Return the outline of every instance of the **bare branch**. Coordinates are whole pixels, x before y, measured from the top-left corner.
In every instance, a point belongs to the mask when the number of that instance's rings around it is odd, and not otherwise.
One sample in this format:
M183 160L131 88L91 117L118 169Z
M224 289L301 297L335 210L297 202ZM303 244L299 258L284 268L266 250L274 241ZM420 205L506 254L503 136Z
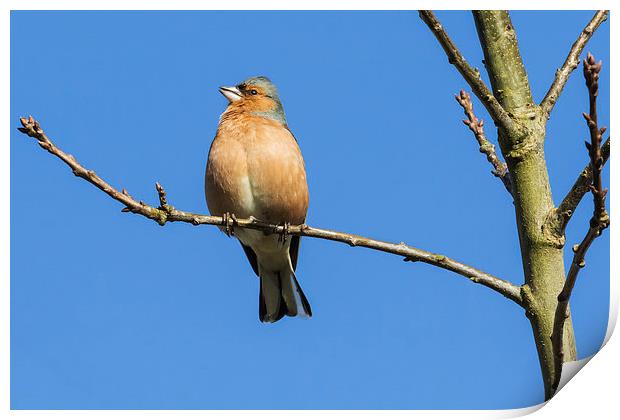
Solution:
M436 37L448 57L449 64L454 65L469 85L474 93L485 107L493 119L496 125L510 131L514 129L515 124L511 117L504 109L483 81L480 76L479 70L471 67L460 52L432 11L426 10L420 10L419 15Z
M462 89L459 94L454 96L462 108L468 119L462 121L473 133L479 145L479 151L485 155L488 161L492 164L493 168L492 174L499 178L503 183L507 191L512 195L512 189L510 177L508 170L507 165L499 159L495 151L494 145L486 139L484 132L484 121L477 118L474 113L473 106L470 95Z
M168 222L183 222L195 225L210 225L223 226L229 233L234 227L256 229L275 234L304 236L344 243L353 246L368 248L404 257L404 261L422 262L453 272L488 287L522 306L520 287L445 256L409 246L404 243L395 244L350 234L315 228L306 225L288 226L268 224L252 218L246 219L238 219L234 215L210 216L191 213L178 210L168 204L164 188L157 182L156 186L160 203L159 207L155 208L133 198L124 189L120 192L90 170L86 169L72 156L67 154L53 144L44 132L37 121L31 117L20 119L21 124L20 131L36 139L41 147L59 158L70 167L75 175L87 181L124 205L123 211L142 215L164 226Z
M547 93L540 104L542 111L548 118L563 89L567 82L570 75L574 69L576 69L579 63L579 56L587 43L590 39L596 30L607 18L608 14L608 10L598 10L580 34L577 39L573 44L566 59L561 68L556 71L555 78Z
M554 361L556 373L553 390L557 390L559 384L564 356L562 334L565 320L569 317L568 304L580 270L585 266L585 255L594 240L601 235L602 231L609 226L610 220L605 207L605 198L608 190L602 188L602 179L603 159L601 149L601 141L605 128L598 128L596 101L598 93L598 81L602 64L601 60L597 63L592 55L589 53L584 63L584 74L589 93L590 112L583 114L588 126L590 134L590 143L585 142L590 158L590 163L592 174L592 182L589 186L593 196L594 209L587 233L581 243L573 247L574 256L563 288L558 297L558 303L555 314L553 332L551 337L554 350Z

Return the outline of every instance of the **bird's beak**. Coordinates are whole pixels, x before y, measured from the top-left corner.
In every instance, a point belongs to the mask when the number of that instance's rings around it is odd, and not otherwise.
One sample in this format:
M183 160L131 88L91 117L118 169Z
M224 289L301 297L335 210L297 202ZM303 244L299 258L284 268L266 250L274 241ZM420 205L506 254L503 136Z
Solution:
M223 86L219 88L220 93L221 93L228 99L230 103L240 100L242 96L241 92L235 87L229 87Z

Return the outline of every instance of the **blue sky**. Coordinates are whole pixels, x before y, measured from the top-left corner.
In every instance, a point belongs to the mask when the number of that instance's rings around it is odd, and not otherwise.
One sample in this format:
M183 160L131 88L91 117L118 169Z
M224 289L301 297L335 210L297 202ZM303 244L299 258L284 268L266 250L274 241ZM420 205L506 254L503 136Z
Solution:
M543 401L542 381L530 326L521 309L503 297L454 274L372 251L308 238L303 238L297 275L314 309L312 320L287 319L271 326L258 322L258 283L238 244L209 226L169 225L162 227L144 218L120 212L121 206L82 180L15 130L11 134L11 407L17 409L50 409L361 408L476 409L525 407ZM183 210L206 213L202 179L208 150L226 101L216 89L258 74L270 76L280 90L288 121L305 157L310 191L309 224L408 244L441 253L520 284L522 273L512 203L500 182L493 177L470 132L461 124L462 112L452 95L466 86L415 11L401 12L13 12L11 18L11 118L17 126L19 115L34 114L55 143L117 187L156 204L155 180L166 186L170 203ZM541 100L572 43L593 12L513 12L513 19L536 101ZM588 159L583 144L588 132L580 114L588 108L581 71L574 73L549 122L546 153L555 201L560 201ZM609 300L609 235L607 231L592 247L571 303L580 358L598 351L606 331ZM471 64L481 66L482 54L469 12L436 13ZM600 28L587 48L605 62L600 85L599 122L609 123L609 21ZM569 245L582 239L592 207L589 197L578 210L566 233ZM476 101L476 114L488 121L487 136L495 141L488 116Z

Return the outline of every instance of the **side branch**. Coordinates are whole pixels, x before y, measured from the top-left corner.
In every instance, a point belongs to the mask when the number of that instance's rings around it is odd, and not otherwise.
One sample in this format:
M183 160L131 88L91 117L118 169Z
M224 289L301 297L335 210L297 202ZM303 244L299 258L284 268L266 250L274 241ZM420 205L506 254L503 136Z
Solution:
M495 151L494 145L486 139L484 132L484 121L477 118L473 111L473 104L470 95L462 89L459 94L454 96L462 108L468 119L462 121L473 133L479 145L479 151L485 155L488 161L494 167L492 174L500 179L508 192L512 195L512 189L510 177L508 170L507 165L499 159Z
M590 39L596 30L607 18L608 14L608 10L598 10L590 21L579 35L577 39L573 44L561 68L556 71L555 78L547 93L541 102L540 106L545 116L548 118L551 112L570 76L572 71L576 69L579 63L579 56L587 43Z
M587 233L581 243L573 247L574 256L563 288L558 297L558 303L555 314L553 332L551 338L553 345L556 374L553 386L554 393L559 384L564 356L562 333L565 320L569 317L568 304L580 270L585 266L585 255L593 242L609 226L610 220L605 207L605 198L608 190L602 188L602 179L603 159L601 149L601 142L602 136L606 129L598 127L596 103L598 92L598 81L602 62L595 63L593 55L589 54L584 63L584 74L589 93L590 108L588 113L583 114L588 126L590 134L590 143L585 143L589 153L592 176L592 182L589 186L594 202L594 209Z
M480 76L479 70L471 67L446 32L432 11L428 10L419 10L419 16L430 29L444 50L448 58L449 63L454 65L469 85L474 93L485 107L493 119L496 125L511 132L515 125L511 117L504 109L483 81Z
M574 212L585 195L590 189L592 182L592 167L589 162L580 173L570 190L557 208L553 210L554 213L553 218L556 225L557 233L562 236ZM601 156L603 165L605 165L610 156L610 137L603 144L600 149Z
M44 132L37 121L30 117L20 119L22 126L18 129L29 136L36 139L41 147L59 158L70 167L75 175L87 181L114 199L124 204L123 212L130 212L147 217L163 226L168 222L183 222L195 225L214 225L224 227L229 232L236 227L260 230L274 234L304 236L344 243L353 246L368 248L404 257L405 261L421 262L451 271L492 289L522 306L521 289L508 281L496 277L445 256L409 246L404 243L396 244L345 233L315 228L305 225L289 226L264 223L253 218L239 219L233 215L215 216L208 216L177 210L168 203L165 190L157 182L156 187L161 205L156 208L134 199L124 189L120 192L90 170L83 167L77 160L54 145Z

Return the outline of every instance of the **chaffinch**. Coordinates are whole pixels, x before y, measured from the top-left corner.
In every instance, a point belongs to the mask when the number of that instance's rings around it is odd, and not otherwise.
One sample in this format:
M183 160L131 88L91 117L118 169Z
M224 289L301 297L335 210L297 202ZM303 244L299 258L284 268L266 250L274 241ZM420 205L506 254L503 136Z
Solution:
M250 78L233 87L220 87L220 91L230 102L221 117L216 135L210 148L205 175L205 192L208 208L212 215L232 214L241 218L253 217L258 220L273 224L301 224L305 222L309 200L304 161L296 139L288 128L283 107L275 86L267 77L260 76ZM263 322L276 322L284 316L312 316L311 308L295 276L300 240L299 236L288 237L249 229L235 228L233 234L239 241L255 273L260 279L259 306L259 319Z

